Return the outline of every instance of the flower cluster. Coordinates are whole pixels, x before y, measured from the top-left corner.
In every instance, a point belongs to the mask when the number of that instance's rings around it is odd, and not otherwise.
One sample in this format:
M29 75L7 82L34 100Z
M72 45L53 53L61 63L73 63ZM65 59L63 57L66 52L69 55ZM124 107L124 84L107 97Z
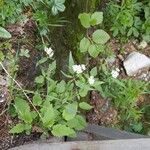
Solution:
M119 75L120 70L117 68L114 70L112 70L111 74L113 78L117 78Z
M94 76L90 76L88 80L89 84L92 85L96 82L95 81Z
M86 71L86 68L84 64L80 64L82 65L73 65L72 68L75 73L79 74L83 72L85 69Z
M54 54L54 50L53 52L52 48L47 48L46 46L44 50L47 54L47 56L48 54L50 58L52 58Z

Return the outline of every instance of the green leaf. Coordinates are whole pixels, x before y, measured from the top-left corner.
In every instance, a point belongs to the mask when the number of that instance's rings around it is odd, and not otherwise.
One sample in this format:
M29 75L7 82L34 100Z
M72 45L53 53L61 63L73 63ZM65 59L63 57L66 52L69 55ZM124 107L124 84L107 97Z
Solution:
M149 42L150 42L150 35L143 34L142 37L144 41Z
M63 4L59 4L57 5L56 6L57 10L60 10L58 11L63 12L65 9L65 5Z
M91 20L96 20L96 23L94 24L91 25L97 25L102 23L103 21L103 12L94 12L91 16Z
M88 50L88 51L90 55L91 56L95 58L99 55L99 53L104 51L105 47L105 46L101 44L97 45L96 44L92 44L92 46L91 44Z
M100 44L98 45L97 46L97 50L99 53L104 51L105 49L105 45Z
M53 135L59 137L66 136L70 136L75 134L75 131L69 127L65 126L67 125L58 124L54 126L53 125L52 133Z
M57 84L56 90L58 93L62 93L65 92L66 88L66 83L63 79L61 82Z
M97 74L97 67L93 67L95 68L91 69L90 74L92 76L96 76Z
M34 0L23 0L21 1L25 6L29 6L33 1Z
M49 58L45 57L41 59L37 62L36 67L46 62L48 59Z
M93 108L92 106L85 102L81 102L80 104L79 102L79 107L84 110L89 110Z
M66 9L65 8L64 2L66 1L62 0L54 0L54 3L52 7L52 13L53 15L57 15L59 11L62 12Z
M116 37L119 33L119 29L117 28L116 27L113 31L113 36Z
M88 39L84 37L80 42L80 50L81 52L85 52L88 51L89 45L90 47L90 43L89 39Z
M132 127L135 132L141 132L142 128L143 130L143 125L140 121L139 123L133 124L133 126Z
M57 7L53 6L52 9L52 13L53 15L57 15L58 14L58 10Z
M99 29L100 30L97 30L93 33L92 38L95 43L100 44L105 44L110 38L111 37L107 34L109 33L107 33L103 30Z
M77 115L76 114L75 118L72 119L67 122L67 125L70 127L75 129L76 130L83 130L86 126L87 124L85 118L81 117L83 116Z
M33 104L36 106L40 106L42 103L42 99L40 95L39 93L38 95L37 91L33 97Z
M10 33L2 27L0 27L0 38L6 38L7 39L12 37Z
M77 112L77 104L75 103L71 103L73 104L68 104L63 111L63 114L62 115L65 120L69 120L74 118Z
M83 14L79 14L78 18L79 18L81 23L83 27L88 28L90 27L90 22L91 18L89 17L92 16L88 13L81 13Z
M0 61L3 61L5 57L2 51L0 51Z
M75 63L73 59L72 53L70 51L69 58L69 69L72 74L73 72L72 67Z
M49 65L48 72L47 70L48 75L52 73L53 72L55 72L56 68L56 60L51 63Z
M96 81L93 86L95 89L101 92L102 90L102 86L101 85L105 83L102 81Z
M45 102L42 109L41 108L42 116L42 121L44 126L48 128L53 126L55 119L55 112L53 107L52 104L51 105L49 101L45 101Z
M29 104L24 100L20 98L16 98L15 100L15 104L16 112L17 112L20 119L21 119L26 123L31 123L33 119L32 118L32 113L31 113Z
M78 86L80 89L79 90L79 94L81 97L85 97L87 95L88 91L92 90L90 86L90 85L80 81L76 81L75 83L77 87Z
M44 82L44 77L41 75L35 78L35 82L39 84L43 84Z
M24 57L30 58L28 57L30 57L29 52L29 50L27 49L21 49L21 53L20 51L19 56Z
M89 90L85 88L84 90L83 88L79 90L79 94L81 97L85 97L88 93Z
M131 27L127 33L127 36L130 37L132 35L133 31L133 29Z
M136 37L140 36L139 35L139 33L137 29L135 28L133 28L133 35Z
M22 133L24 130L25 132L25 128L24 124L18 123L20 124L15 125L9 132L9 133L13 134L17 133L15 134Z
M97 52L97 48L95 44L92 44L92 46L91 44L88 50L88 51L90 55L91 56L95 58L98 56L99 52L98 50Z

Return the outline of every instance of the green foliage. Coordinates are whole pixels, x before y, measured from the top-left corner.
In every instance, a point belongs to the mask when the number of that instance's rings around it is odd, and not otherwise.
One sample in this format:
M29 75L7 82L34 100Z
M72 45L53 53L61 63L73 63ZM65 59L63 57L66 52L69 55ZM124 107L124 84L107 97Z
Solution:
M88 49L90 45L90 43L89 39L88 39L84 37L80 42L80 51L82 52L86 52Z
M71 136L71 137L76 135L76 130L81 130L85 128L86 122L85 118L81 116L80 110L89 110L93 107L86 102L81 101L81 97L87 96L88 92L95 88L93 83L92 87L87 81L88 81L89 74L84 74L78 75L71 71L72 66L74 65L74 61L71 53L69 63L70 67L68 76L72 78L66 82L63 80L59 82L54 80L54 76L53 72L55 72L56 66L56 62L49 59L42 59L37 62L37 66L41 68L41 75L35 78L35 82L37 86L37 91L33 92L32 91L33 95L31 101L25 100L19 97L14 100L14 105L17 115L20 120L20 124L18 124L11 129L10 133L16 134L15 133L27 132L27 133L31 132L33 126L35 125L39 127L46 133L50 131L55 136L61 137L62 136ZM96 77L96 68L91 71ZM48 68L44 68L46 64L48 64ZM26 128L28 124L29 128ZM85 89L85 91L81 90Z
M42 118L41 119L44 127L50 128L51 127L54 125L55 118L55 114L53 106L49 101L45 101L43 104L43 108L42 106L41 111Z
M144 15L145 19L145 21L142 25L142 34L143 32L142 36L145 41L150 42L150 2L146 2L148 3L145 3L144 8L145 17Z
M93 41L97 44L102 44L102 45L106 43L110 38L110 36L103 30L97 30L93 33L92 37Z
M30 131L31 129L31 125L26 124L22 124L20 123L16 125L8 132L13 134L16 133L22 133L24 131Z
M139 99L140 96L146 91L147 91L148 85L143 81L139 81L131 79L120 80L118 79L112 78L107 69L105 73L104 74L104 69L103 72L100 77L101 78L103 78L104 83L103 83L99 89L99 90L101 94L104 98L110 98L113 104L118 111L118 118L120 122L121 127L126 130L129 130L129 127L131 131L140 131L141 127L139 124L139 123L142 119L142 112L141 108L138 107L137 103Z
M0 61L3 61L5 56L4 55L2 51L0 51Z
M30 57L29 50L27 49L21 49L20 54L19 52L19 56L24 57L22 56L29 58Z
M44 82L44 77L41 75L35 78L35 82L39 84L43 84Z
M65 10L65 4L64 6L65 0L52 0L52 4L53 2L52 7L52 13L53 15L57 15L59 11L62 12Z
M18 0L12 0L14 1L5 0L2 7L0 7L0 25L4 26L5 25L21 22L22 22L28 18L35 20L38 25L39 32L41 36L45 36L49 34L50 31L49 26L61 26L60 24L64 21L56 16L59 12L63 12L65 9L65 4L64 6L65 0L34 0L22 0L24 1ZM31 12L33 12L32 15L31 14L30 16ZM28 9L30 8L31 10Z
M24 100L20 98L16 98L15 101L15 105L16 111L18 115L18 117L26 123L30 123L28 124L32 123L33 119L32 116L32 112L31 112L29 104Z
M77 112L77 104L75 103L71 104L66 105L65 109L63 110L63 114L62 115L65 120L70 120L74 118Z
M64 136L70 136L75 134L75 131L72 129L66 126L66 125L59 124L54 126L53 127L52 134L55 136L61 137Z
M78 17L80 20L83 27L88 28L91 26L94 26L102 23L103 19L103 12L94 12L93 14L87 13L83 13L78 15L80 16Z
M84 110L89 110L93 108L92 106L85 102L81 102L80 104L79 102L79 107Z
M150 41L149 32L150 34L149 27L149 14L150 6L149 2L145 0L141 2L140 0L134 0L132 1L128 0L126 1L122 1L122 3L118 3L117 1L110 1L107 6L105 13L104 12L105 18L105 26L109 28L113 33L113 36L116 37L116 36L121 37L121 36L129 38L131 37L135 37L137 38L142 37L145 41L149 42ZM143 18L143 13L145 14L145 18Z
M38 92L35 92L34 96L33 97L33 104L36 106L40 106L42 103L42 99L39 93L38 95Z
M67 125L70 127L75 129L76 130L82 130L86 127L86 123L85 118L81 117L83 116L77 115L72 119L67 121Z
M105 31L101 29L97 29L92 35L91 37L87 36L89 37L84 37L80 42L80 47L79 45L80 51L81 52L83 53L88 52L90 55L91 56L95 58L101 53L105 50L105 45L108 41L110 38L110 36ZM78 18L79 18L81 23L83 27L88 28L90 28L92 26L98 25L102 23L103 21L103 13L101 12L94 12L93 14L89 14L85 13L80 14Z
M0 38L5 38L6 39L11 38L11 34L6 30L4 28L0 27Z

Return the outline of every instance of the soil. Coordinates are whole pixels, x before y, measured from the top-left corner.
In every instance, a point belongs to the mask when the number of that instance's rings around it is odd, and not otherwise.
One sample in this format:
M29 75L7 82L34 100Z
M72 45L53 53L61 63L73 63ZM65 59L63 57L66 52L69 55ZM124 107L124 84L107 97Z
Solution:
M105 99L102 98L98 92L94 91L91 92L91 97L90 102L93 107L94 105L94 109L91 110L87 115L88 122L91 123L102 125L110 126L111 124L115 124L117 121L117 111L111 106L111 102L109 100Z

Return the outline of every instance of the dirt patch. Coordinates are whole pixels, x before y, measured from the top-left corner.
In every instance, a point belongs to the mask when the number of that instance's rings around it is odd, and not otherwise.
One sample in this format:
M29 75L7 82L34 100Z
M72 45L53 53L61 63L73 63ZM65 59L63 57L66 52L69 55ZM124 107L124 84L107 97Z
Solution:
M91 92L91 97L90 104L94 107L87 115L87 119L89 123L92 123L102 125L106 125L108 126L116 123L117 121L117 112L111 105L110 101L102 98L98 92L94 91Z

